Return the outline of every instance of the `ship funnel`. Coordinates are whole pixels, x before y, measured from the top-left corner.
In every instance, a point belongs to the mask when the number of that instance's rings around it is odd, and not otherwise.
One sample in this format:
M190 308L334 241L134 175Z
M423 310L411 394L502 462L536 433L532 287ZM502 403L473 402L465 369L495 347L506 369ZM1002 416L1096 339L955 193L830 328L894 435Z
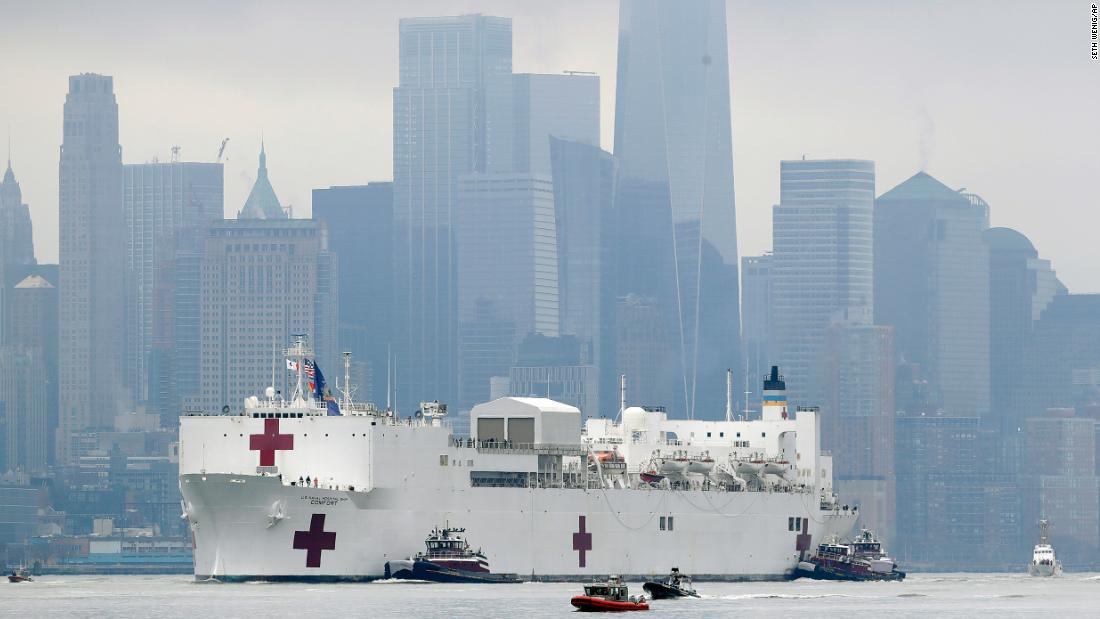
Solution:
M787 402L785 391L785 380L779 372L778 366L772 366L769 374L765 378L763 383L762 406L762 418L766 420L776 420L787 419L788 415Z

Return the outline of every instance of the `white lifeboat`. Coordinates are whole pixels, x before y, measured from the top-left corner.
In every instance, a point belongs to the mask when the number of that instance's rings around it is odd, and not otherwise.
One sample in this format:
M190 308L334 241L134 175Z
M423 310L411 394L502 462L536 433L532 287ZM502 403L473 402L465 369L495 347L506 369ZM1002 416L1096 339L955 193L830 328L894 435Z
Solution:
M711 474L715 467L715 463L714 459L705 455L689 459L687 472L705 475Z
M683 474L688 468L689 462L687 458L665 458L656 458L657 467L660 473L667 475L674 474Z

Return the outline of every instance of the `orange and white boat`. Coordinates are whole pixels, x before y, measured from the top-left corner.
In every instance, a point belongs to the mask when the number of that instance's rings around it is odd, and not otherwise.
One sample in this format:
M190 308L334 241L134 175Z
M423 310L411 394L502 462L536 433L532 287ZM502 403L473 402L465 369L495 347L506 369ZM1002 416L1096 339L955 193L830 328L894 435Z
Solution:
M644 595L637 598L629 596L628 587L619 577L613 575L604 583L595 583L584 586L584 595L573 596L570 603L581 612L613 612L649 610L649 606Z

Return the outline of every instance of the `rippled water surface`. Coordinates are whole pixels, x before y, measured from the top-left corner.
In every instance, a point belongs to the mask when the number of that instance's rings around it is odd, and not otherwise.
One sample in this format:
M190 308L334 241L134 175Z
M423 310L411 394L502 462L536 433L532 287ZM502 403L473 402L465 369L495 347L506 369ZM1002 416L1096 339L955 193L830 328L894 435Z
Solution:
M569 598L580 591L580 585L557 583L531 583L514 585L458 585L381 582L365 584L241 584L197 583L187 576L41 576L34 583L0 584L0 617L144 617L202 619L282 617L426 617L513 618L560 617L572 614ZM1100 616L1100 574L1068 574L1048 580L1007 574L913 574L902 583L847 583L804 581L765 583L697 583L702 599L654 601L647 616L708 617L901 617L1044 616L1066 619L1072 616ZM641 593L640 583L631 583L631 593Z

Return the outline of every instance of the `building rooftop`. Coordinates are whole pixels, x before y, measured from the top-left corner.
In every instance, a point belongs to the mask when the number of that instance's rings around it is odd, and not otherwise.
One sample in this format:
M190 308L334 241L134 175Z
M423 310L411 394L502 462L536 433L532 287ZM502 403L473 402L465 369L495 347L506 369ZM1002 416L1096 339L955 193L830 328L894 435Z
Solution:
M921 171L877 198L877 201L908 200L932 200L955 201L966 205L970 204L966 198L925 172Z
M287 215L280 203L269 180L266 164L266 153L262 144L259 159L259 165L257 178L251 191L243 207L238 214L238 219L288 219Z
M52 284L42 277L38 275L31 275L19 282L15 287L17 289L42 289L55 288Z
M1033 254L1037 253L1033 245L1027 237L1014 229L1002 227L988 228L983 233L983 239L990 248L995 251L1014 251L1025 252Z

